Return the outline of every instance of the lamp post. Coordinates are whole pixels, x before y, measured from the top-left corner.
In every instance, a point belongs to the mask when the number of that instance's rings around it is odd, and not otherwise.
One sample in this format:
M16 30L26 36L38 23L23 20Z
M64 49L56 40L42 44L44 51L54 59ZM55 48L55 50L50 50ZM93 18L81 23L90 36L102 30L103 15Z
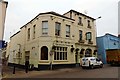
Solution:
M15 61L14 59L13 68L13 74L15 74ZM15 54L15 50L14 49L13 54Z
M19 48L18 53L19 62L17 63L20 64L20 58L21 54L20 56L21 52L20 53L21 49L21 44L18 44Z
M101 16L100 16L96 18L95 21L102 18ZM96 38L97 36L97 28L95 23L95 29L96 27L95 31L96 29Z
M52 68L52 63L53 55L55 50L55 46L53 45L51 50L49 54L50 54L50 70L52 70L53 66Z
M102 18L101 16L100 16L95 19L96 20Z
M101 19L103 17L100 16L96 18L95 21ZM96 38L97 36L97 28L95 24L95 26L96 30L95 28L96 32ZM99 57L101 56L96 55ZM98 47L97 50L98 52Z
M52 70L52 57L53 53L54 52L50 51L50 70Z

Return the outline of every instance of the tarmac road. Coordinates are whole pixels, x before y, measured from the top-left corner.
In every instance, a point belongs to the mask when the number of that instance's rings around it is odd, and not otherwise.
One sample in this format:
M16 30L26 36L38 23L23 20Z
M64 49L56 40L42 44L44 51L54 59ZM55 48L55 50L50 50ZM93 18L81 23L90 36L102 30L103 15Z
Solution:
M77 79L79 80L79 78L83 78L83 80L85 80L91 78L91 80L119 80L120 78L118 79L119 74L120 76L120 67L115 67L107 65L103 65L105 66L103 68L89 69L82 69L81 67L77 68L70 68L62 69L54 70L50 71L52 70L44 71L29 71L29 73L24 73L26 72L22 70L16 71L16 74L11 74L7 75L4 79L1 80L20 80L19 78L23 78L21 80L45 80L43 79L47 80L52 79L56 80L56 78L58 79L60 78L61 80L61 78L65 80L70 80L68 79L74 78L74 80ZM8 78L14 78L12 79L6 79ZM23 79L24 78L26 79ZM33 79L30 79L31 78Z
M70 69L67 71L61 73L51 74L45 75L33 76L35 79L35 77L42 78L118 78L119 72L118 73L119 69L118 71L119 67L116 67L106 66L102 68L90 69L86 69L78 68L73 71L71 70L73 69Z

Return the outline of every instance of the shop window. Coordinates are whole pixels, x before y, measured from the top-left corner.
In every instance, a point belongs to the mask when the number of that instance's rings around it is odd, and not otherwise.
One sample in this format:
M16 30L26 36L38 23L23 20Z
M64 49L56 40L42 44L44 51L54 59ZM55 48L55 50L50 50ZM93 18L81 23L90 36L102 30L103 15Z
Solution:
M94 50L94 51L93 55L97 55L97 50Z
M55 49L54 56L54 60L67 60L67 47L62 47L56 46Z
M90 49L86 49L85 53L85 57L92 57L92 50Z
M45 46L44 45L41 49L41 60L48 60L48 48Z

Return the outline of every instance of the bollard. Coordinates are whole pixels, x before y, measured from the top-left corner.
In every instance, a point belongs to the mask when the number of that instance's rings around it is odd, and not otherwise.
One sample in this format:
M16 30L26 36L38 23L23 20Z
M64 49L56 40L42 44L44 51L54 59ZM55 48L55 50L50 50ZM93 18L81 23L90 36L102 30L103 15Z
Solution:
M15 73L15 66L14 64L13 73L14 75Z

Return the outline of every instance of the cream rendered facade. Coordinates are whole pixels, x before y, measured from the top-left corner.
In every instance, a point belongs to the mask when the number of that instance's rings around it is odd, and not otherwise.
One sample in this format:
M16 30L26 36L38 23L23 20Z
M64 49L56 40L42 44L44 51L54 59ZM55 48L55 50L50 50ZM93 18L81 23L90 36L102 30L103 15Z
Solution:
M60 67L58 66L65 67L72 67L76 66L76 64L80 65L80 55L85 56L86 49L91 49L91 56L96 56L96 53L95 55L93 54L96 49L96 33L94 21L96 20L88 16L82 14L73 10L70 10L70 11L63 15L57 14L59 13L51 12L41 13L38 15L33 19L22 27L21 26L20 31L15 34L10 38L9 49L7 50L9 55L9 65L13 64L24 65L27 58L29 60L30 64L33 64L35 68L42 69L49 69L50 67L51 62L53 67L53 68ZM88 42L85 37L87 32L91 32L92 33L91 38L92 39ZM82 38L82 40L79 40L79 30L83 31ZM78 25L78 21L79 15L82 19L82 24L84 25ZM87 20L90 20L90 24L91 28L87 28ZM70 16L69 18L69 13L72 13L72 19ZM83 50L83 52L81 55L81 50ZM69 36L66 35L68 32ZM45 26L45 27L42 26L46 25ZM45 34L42 33L46 32L45 33Z

